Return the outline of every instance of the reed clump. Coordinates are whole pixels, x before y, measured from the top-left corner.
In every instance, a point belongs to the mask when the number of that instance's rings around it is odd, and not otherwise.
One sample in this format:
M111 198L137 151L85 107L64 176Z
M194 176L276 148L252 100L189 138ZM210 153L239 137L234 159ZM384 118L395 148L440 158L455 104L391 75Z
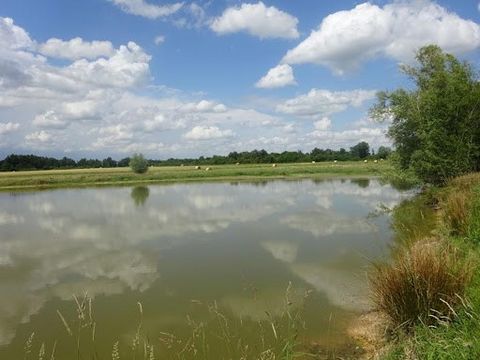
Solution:
M431 238L418 241L410 246L400 249L396 257L391 263L375 264L370 276L373 301L379 310L383 311L391 320L393 325L397 328L409 329L416 324L421 323L428 325L449 321L456 316L455 308L462 303L466 288L472 278L473 270L471 262L456 248L437 238Z
M466 191L458 191L450 193L445 202L444 213L445 221L452 235L456 235L463 236L467 234L470 220L470 216L471 200L468 195Z
M443 201L444 205L444 221L452 235L465 237L473 243L480 243L480 179L480 173L476 173L465 175L454 179L449 183L452 190L448 193Z

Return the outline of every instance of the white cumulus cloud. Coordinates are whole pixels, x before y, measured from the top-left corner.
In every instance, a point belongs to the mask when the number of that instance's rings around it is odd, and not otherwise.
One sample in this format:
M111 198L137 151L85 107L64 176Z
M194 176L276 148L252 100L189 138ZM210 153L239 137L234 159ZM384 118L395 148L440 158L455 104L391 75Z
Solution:
M309 117L324 116L343 111L352 106L355 107L361 106L365 102L374 98L376 92L371 90L362 90L362 89L347 91L331 91L323 89L312 89L306 94L287 100L276 108L278 112L299 116L305 116Z
M25 30L18 26L14 24L13 19L9 18L0 18L0 44L3 48L14 49L19 49L31 47L33 43L28 34Z
M314 122L314 126L315 130L319 131L323 131L328 130L331 126L331 121L328 117L324 117Z
M3 135L8 134L17 130L20 126L20 124L18 123L8 122L6 123L0 123L0 135Z
M127 13L144 17L151 19L155 19L171 15L175 13L183 7L183 3L176 3L164 5L156 5L148 3L144 0L108 0L121 8L125 12Z
M43 128L59 129L63 129L68 126L68 122L64 119L59 116L54 110L49 110L42 114L36 115L32 122L35 126Z
M43 130L35 132L29 134L25 136L25 138L28 142L35 143L46 143L52 140L52 134L49 133Z
M64 70L70 77L81 80L87 79L89 82L104 86L127 87L138 85L146 81L149 75L149 62L151 57L144 52L142 48L132 41L125 45L121 45L112 56L106 59L100 58L92 62L83 59L76 61L70 65Z
M333 131L322 117L360 105L374 94L366 90L332 91L316 89L292 99L279 100L273 99L261 105L252 103L235 106L224 104L217 99L207 98L201 93L188 93L153 84L150 72L150 55L133 41L114 48L110 54L97 57L84 53L70 56L60 63L40 54L39 43L10 19L0 17L0 120L0 134L9 134L0 138L0 152L29 152L43 154L47 151L55 156L88 157L124 156L136 151L152 158L201 156L264 148L269 151L308 150L319 144L318 139L308 134L311 126L301 121L295 123L286 117L308 117L317 131ZM83 40L82 44L95 44ZM260 112L257 107L267 109Z
M218 113L225 112L227 109L225 105L221 104L211 101L205 100L201 100L201 101L194 103L188 103L182 106L179 110L186 112L190 112L209 113L209 112Z
M291 66L287 64L281 64L269 70L267 74L258 81L255 86L259 88L276 88L283 87L289 85L295 85L296 83L294 76L293 71Z
M337 12L329 15L323 19L319 27L297 46L287 52L282 61L289 64L314 63L326 66L340 74L358 67L362 62L375 57L383 56L402 61L411 61L417 49L428 44L435 44L447 51L457 54L471 51L480 47L480 26L475 22L461 18L456 14L429 0L419 1L396 1L381 7L371 3L363 3L350 10Z
M94 59L100 57L109 57L114 53L114 49L112 43L108 41L96 41L88 42L79 37L77 37L67 41L55 38L51 38L44 43L39 45L39 52L44 55L55 58L62 58L71 60L75 60L83 58L90 59Z
M299 34L297 27L298 19L291 15L272 6L268 7L262 2L254 4L244 3L237 7L230 7L225 10L222 15L214 19L211 24L211 29L219 34L225 34L239 32L246 32L252 35L262 38L298 38Z
M189 131L184 135L185 138L191 140L202 140L217 139L229 137L233 136L233 132L229 129L223 130L215 126L195 126Z

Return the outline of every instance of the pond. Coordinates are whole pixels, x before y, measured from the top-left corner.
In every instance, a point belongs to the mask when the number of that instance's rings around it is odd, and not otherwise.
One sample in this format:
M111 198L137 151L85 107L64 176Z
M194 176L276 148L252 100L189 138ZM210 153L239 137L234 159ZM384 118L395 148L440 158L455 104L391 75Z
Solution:
M68 335L66 324L74 334L78 316L73 295L81 303L86 293L91 302L83 307L89 318L91 305L95 318L95 353L98 358L112 358L112 346L128 349L138 329L140 303L143 314L142 331L154 346L157 357L164 358L169 350L161 336L181 339L191 335L192 324L201 324L214 311L238 326L248 329L245 339L257 337L253 325L280 317L286 306L302 308L302 342L333 349L348 345L346 329L350 321L370 306L367 295L366 268L370 260L387 255L392 236L388 214L378 211L382 206L393 207L413 192L397 190L374 179L275 181L251 183L204 183L143 186L0 193L0 359L19 359L28 351L36 360L44 342L48 355L55 343L56 359L78 359L74 336ZM226 338L213 336L208 343L213 358L228 357L224 345L216 347L215 342ZM91 340L91 335L83 335L82 345ZM32 345L26 343L33 332Z

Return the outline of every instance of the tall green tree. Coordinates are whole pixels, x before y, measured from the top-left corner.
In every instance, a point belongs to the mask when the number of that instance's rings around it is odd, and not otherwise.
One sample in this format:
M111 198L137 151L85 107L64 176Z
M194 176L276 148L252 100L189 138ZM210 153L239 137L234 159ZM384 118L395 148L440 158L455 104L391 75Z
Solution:
M382 120L388 119L392 121L388 134L392 139L396 149L399 168L404 169L412 169L419 178L426 182L437 184L445 183L449 178L468 172L480 170L480 86L478 75L470 64L461 61L452 55L444 52L438 46L430 45L420 49L416 54L417 66L402 65L401 69L414 83L414 89L398 89L392 92L381 92L377 94L378 101L371 110L371 115L375 118Z
M352 155L361 159L368 157L370 154L370 148L368 143L364 141L360 142L356 145L350 148L350 151Z
M377 151L377 157L385 159L388 158L392 151L390 147L382 146L380 146Z

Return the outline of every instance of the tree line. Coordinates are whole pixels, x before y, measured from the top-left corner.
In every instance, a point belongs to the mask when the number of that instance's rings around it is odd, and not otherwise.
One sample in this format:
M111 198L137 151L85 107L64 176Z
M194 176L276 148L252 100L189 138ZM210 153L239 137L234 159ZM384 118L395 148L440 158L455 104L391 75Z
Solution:
M156 160L152 159L148 160L148 165L161 166L200 165L210 165L233 164L238 163L245 164L310 162L335 161L346 161L359 160L369 158L374 159L387 158L392 151L389 147L380 146L376 153L367 142L361 142L347 150L342 148L338 150L314 148L311 152L293 151L286 151L279 153L274 152L270 153L265 150L257 150L241 152L230 152L227 156L217 155L210 157L201 156L198 158L172 158L164 160ZM102 168L125 167L129 166L130 160L130 156L117 161L109 157L102 160L96 159L89 159L83 158L77 161L73 159L66 157L59 159L48 157L32 155L20 155L12 154L0 161L0 171L48 170L53 169L96 168Z

